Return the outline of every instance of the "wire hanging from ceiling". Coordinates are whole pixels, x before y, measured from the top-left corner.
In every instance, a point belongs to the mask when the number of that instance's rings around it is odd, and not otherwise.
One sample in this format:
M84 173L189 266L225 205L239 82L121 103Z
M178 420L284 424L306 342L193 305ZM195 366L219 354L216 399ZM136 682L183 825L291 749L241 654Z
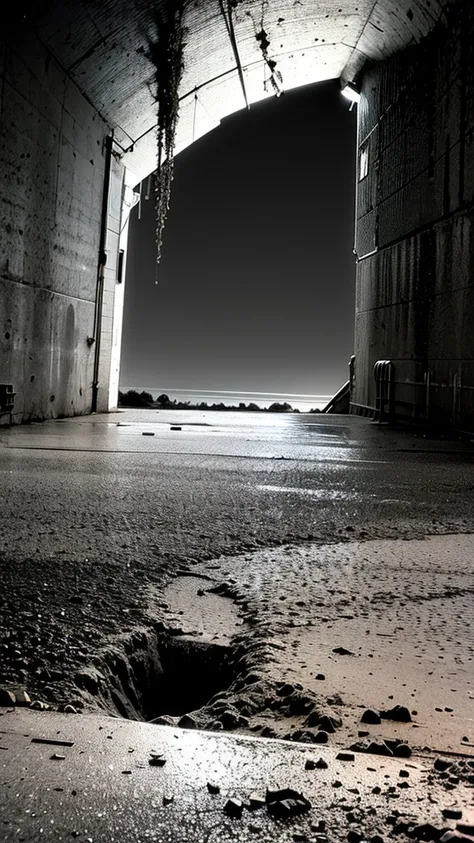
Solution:
M155 19L157 36L155 42L150 45L149 55L155 67L156 99L158 110L157 137L157 166L155 184L157 265L161 259L164 228L170 204L171 186L173 180L175 140L179 106L179 89L184 67L183 57L186 31L184 23L185 11L188 0L174 0L157 10Z

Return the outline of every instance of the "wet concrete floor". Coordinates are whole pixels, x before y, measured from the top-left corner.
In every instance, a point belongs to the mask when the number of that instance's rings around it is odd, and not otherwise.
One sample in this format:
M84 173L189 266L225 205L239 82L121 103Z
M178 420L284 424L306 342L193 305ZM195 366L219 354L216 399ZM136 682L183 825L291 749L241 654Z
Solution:
M0 595L0 685L22 687L46 702L82 704L73 680L76 672L98 664L98 654L118 639L161 620L191 627L202 621L186 609L193 595L179 609L179 575L211 578L210 585L224 583L237 595L238 616L213 610L217 598L206 596L217 635L226 638L226 617L243 626L241 643L264 653L255 663L265 681L300 682L323 699L344 694L353 708L389 702L416 705L400 697L424 686L423 711L432 700L450 721L439 744L434 721L421 724L430 749L469 752L474 733L474 711L470 713L473 634L472 616L474 507L473 442L441 439L381 428L367 420L341 416L125 411L119 413L29 425L0 431ZM449 660L442 682L412 673L432 667L438 658ZM379 695L368 694L371 652L376 658ZM358 656L352 660L337 659L331 651L342 643ZM371 601L371 648L367 647L364 600ZM266 664L265 648L276 634L283 644ZM450 698L451 681L461 703L462 723ZM460 536L451 570L448 542ZM329 678L326 692L313 676L322 670ZM176 589L171 604L162 601L165 588ZM417 551L428 536L434 545ZM214 839L207 823L203 839ZM349 740L349 732L342 728L340 740ZM399 555L399 543L412 550ZM2 781L9 781L7 760Z

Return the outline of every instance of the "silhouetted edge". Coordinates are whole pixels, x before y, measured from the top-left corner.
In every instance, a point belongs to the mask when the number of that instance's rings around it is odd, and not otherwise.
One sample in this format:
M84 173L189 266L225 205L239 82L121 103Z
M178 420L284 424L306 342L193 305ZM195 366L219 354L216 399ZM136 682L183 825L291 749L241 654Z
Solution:
M246 412L300 413L299 409L294 409L288 402L281 403L277 402L272 403L268 408L263 408L253 402L246 404L240 401L238 405L226 405L222 402L211 404L205 402L193 403L189 401L183 402L171 399L167 394L161 394L155 400L151 394L145 391L139 392L135 390L130 390L125 393L119 391L118 406L122 408L170 410L201 410ZM318 413L320 409L311 409L310 413Z

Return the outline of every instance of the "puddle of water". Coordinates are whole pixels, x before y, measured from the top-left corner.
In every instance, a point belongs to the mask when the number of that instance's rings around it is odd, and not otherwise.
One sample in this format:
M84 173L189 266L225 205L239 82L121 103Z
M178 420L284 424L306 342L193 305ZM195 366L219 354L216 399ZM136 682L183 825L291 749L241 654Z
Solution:
M358 497L355 493L338 491L325 489L312 489L296 487L292 487L273 485L258 485L256 489L266 492L274 492L288 494L288 493L314 497L320 500L352 500Z

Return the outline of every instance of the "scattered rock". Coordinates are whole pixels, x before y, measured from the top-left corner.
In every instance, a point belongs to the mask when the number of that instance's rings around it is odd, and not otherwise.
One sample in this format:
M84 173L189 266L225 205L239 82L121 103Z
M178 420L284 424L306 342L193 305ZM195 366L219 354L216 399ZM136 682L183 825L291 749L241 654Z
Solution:
M411 715L409 709L406 707L401 705L397 705L390 709L385 711L381 711L380 716L385 719L388 719L399 722L411 722Z
M16 697L15 693L5 688L0 687L0 706L7 706L9 707L16 704Z
M351 651L341 646L338 647L333 649L332 652L339 655L344 656L354 656L355 654Z
M268 803L267 808L270 815L280 818L285 818L302 814L310 810L311 806L310 802L300 795L300 798L289 798L279 801L275 801Z
M354 761L355 757L353 752L341 751L336 755L336 760L345 761Z
M162 800L164 806L166 806L174 802L174 795L172 794L164 794Z
M320 769L328 769L328 764L321 756L318 761L315 764L315 768Z
M66 756L58 753L54 753L54 754L50 756L50 760L65 760Z
M312 770L316 769L316 762L312 759L307 759L305 763L305 770Z
M427 841L438 841L443 834L443 830L439 830L437 827L430 823L424 823L414 826L408 833L409 837L416 840Z
M210 794L219 794L220 792L220 787L217 785L210 782L207 782L207 789Z
M326 678L324 674L323 673L319 673L315 675L315 679L319 681L324 681Z
M437 758L434 763L434 767L436 771L442 772L446 771L451 767L452 763L452 762L441 758Z
M266 802L265 796L256 792L252 792L249 797L248 802L249 810L257 810L265 806Z
M224 811L228 816L236 818L241 818L243 811L243 802L236 797L233 797L228 799L224 806Z
M34 700L30 705L29 707L34 710L45 711L46 711L50 710L50 706L42 701L38 700Z
M380 712L373 709L366 709L362 715L361 720L362 723L377 725L381 724L381 717Z
M270 815L283 818L298 815L309 811L311 807L311 803L299 792L290 788L285 788L281 789L267 789L266 796L267 809Z
M442 809L442 814L445 819L462 819L462 810L460 809L447 807L447 808Z

